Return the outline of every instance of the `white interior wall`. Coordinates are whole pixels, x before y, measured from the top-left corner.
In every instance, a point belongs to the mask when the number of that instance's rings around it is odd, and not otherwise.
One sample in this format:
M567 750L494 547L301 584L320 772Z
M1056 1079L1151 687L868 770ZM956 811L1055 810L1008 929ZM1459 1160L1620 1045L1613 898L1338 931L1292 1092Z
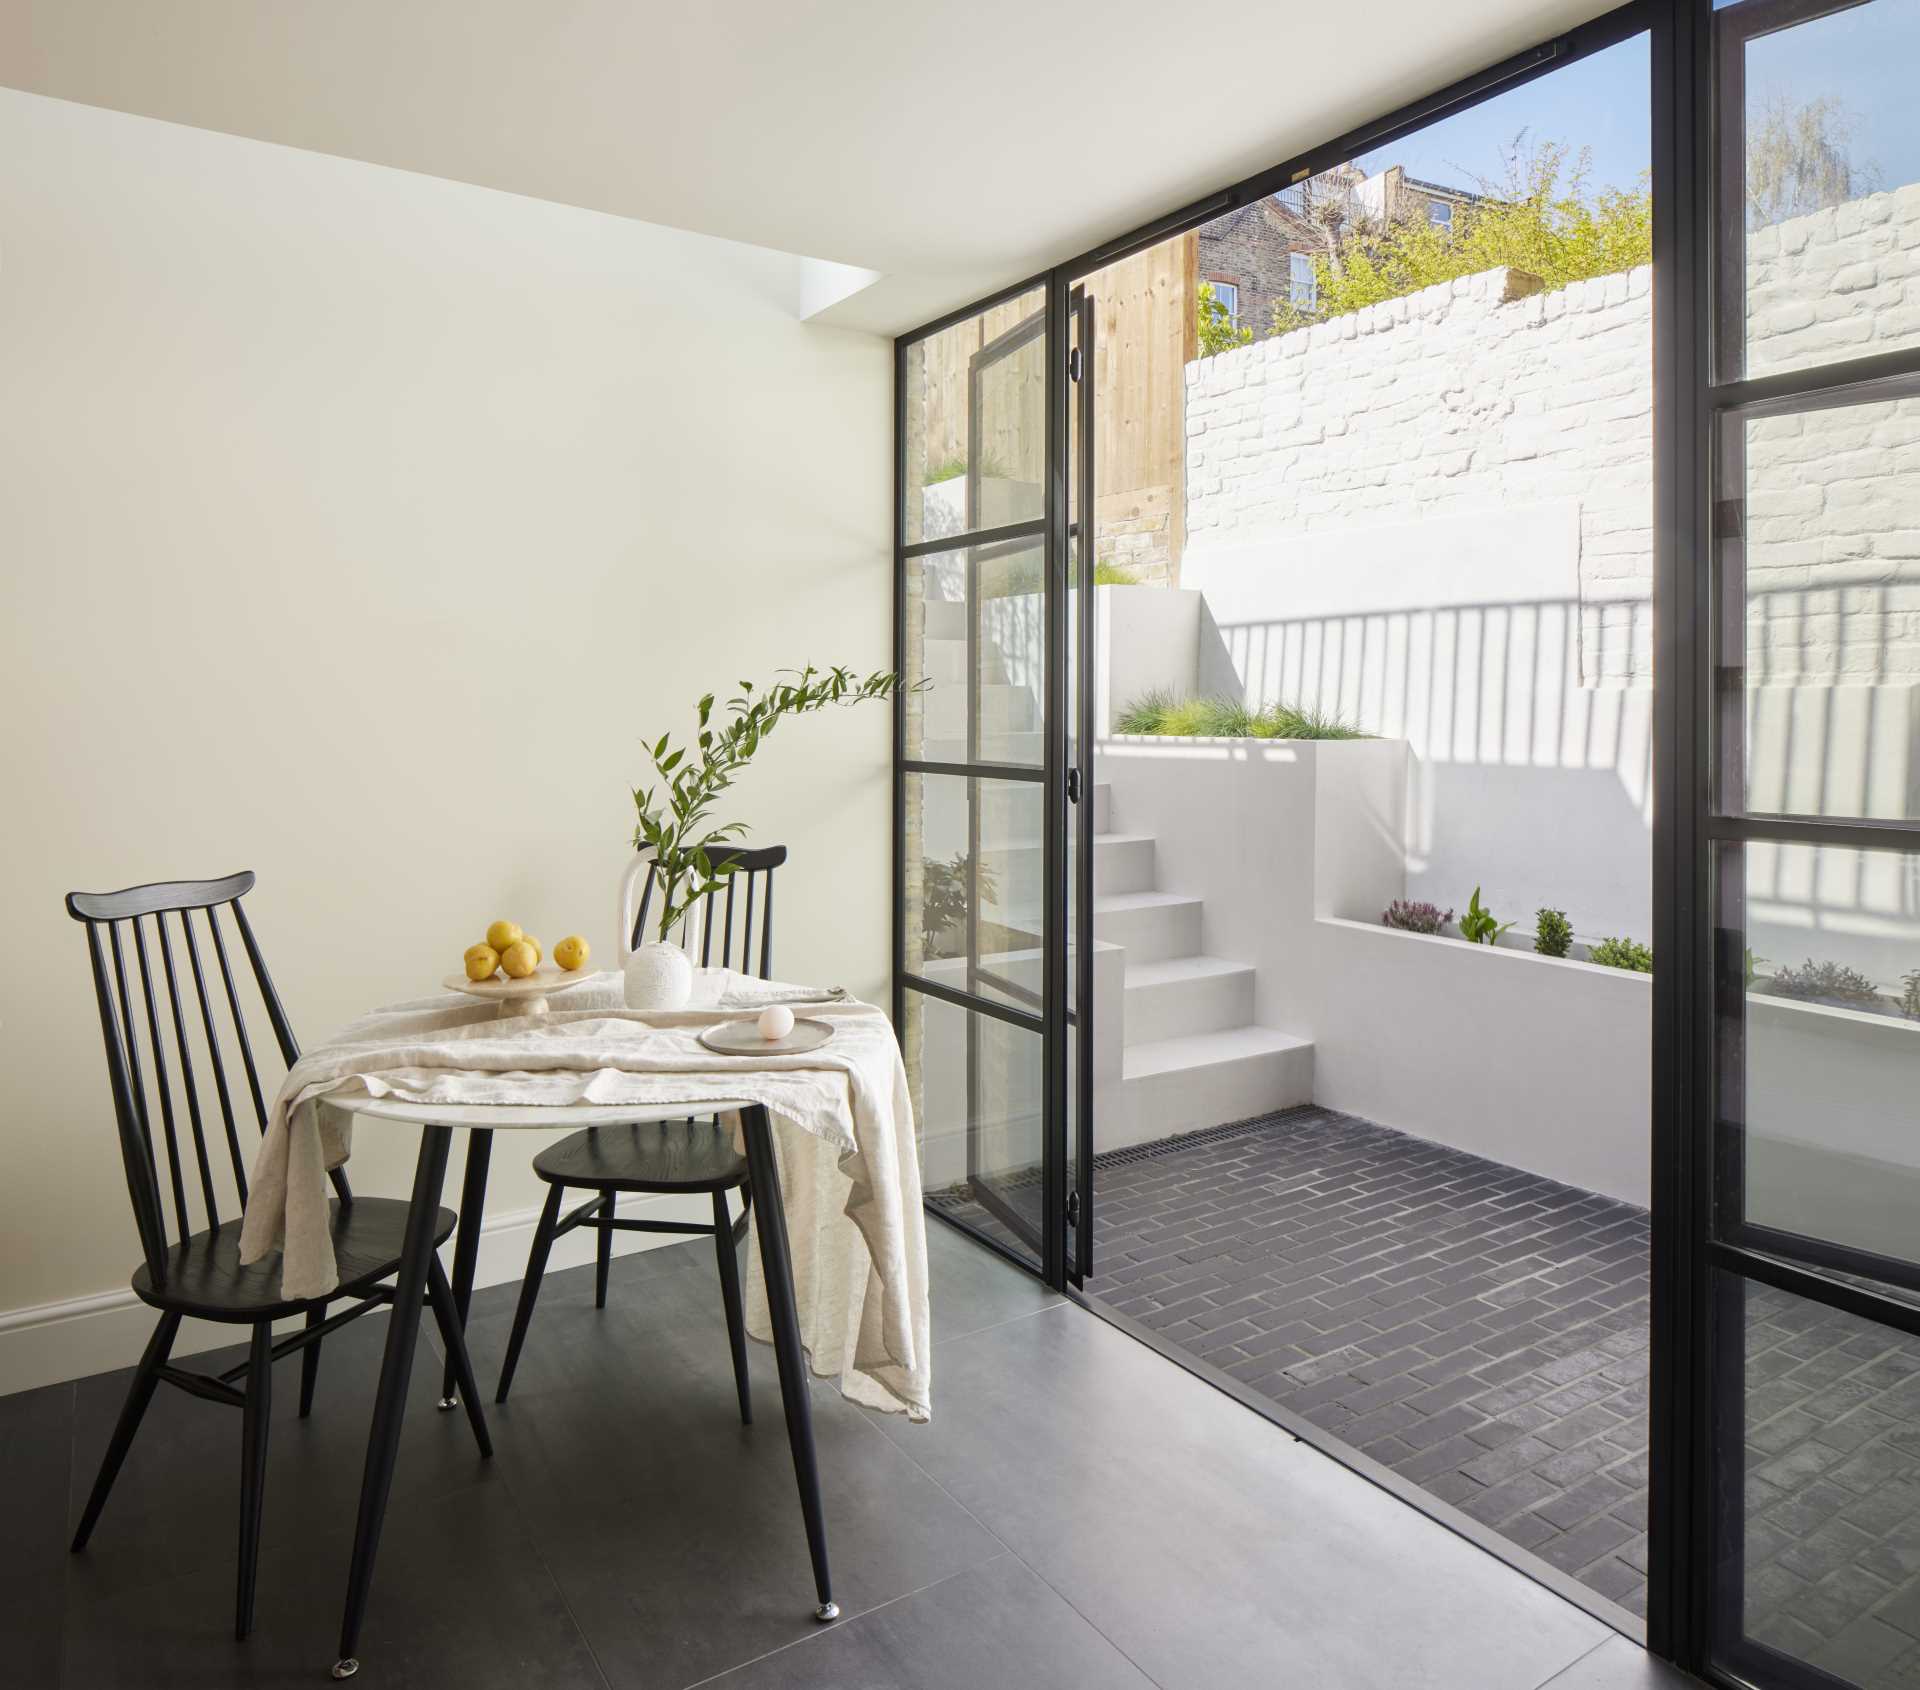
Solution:
M252 914L298 1034L311 1045L364 1006L430 990L492 916L511 915L551 942L576 929L608 960L643 735L686 730L699 693L807 660L878 669L890 661L890 347L878 339L797 321L798 259L577 209L17 93L0 91L0 520L0 690L11 729L0 749L10 914L0 1030L8 1087L0 1194L0 1391L131 1360L149 1322L125 1302L137 1250L118 1160L84 944L60 905L67 890L256 869ZM776 966L879 998L888 978L889 716L874 708L789 724L734 795L758 838L790 845ZM527 1169L534 1139L498 1143L483 1274L518 1273L537 1188ZM363 1130L351 1170L361 1192L404 1194L414 1138Z

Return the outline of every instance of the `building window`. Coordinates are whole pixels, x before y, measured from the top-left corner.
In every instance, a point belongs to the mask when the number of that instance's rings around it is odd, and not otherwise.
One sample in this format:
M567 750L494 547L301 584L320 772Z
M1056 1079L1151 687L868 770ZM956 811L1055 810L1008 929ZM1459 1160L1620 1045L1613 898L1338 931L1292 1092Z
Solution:
M1450 230L1452 224L1454 208L1451 202L1435 199L1428 202L1428 219L1430 223L1442 229Z
M1317 305L1317 279L1313 260L1310 255L1302 252L1292 252L1290 256L1289 296L1292 305L1310 311Z
M1239 296L1237 284L1219 280L1213 280L1209 283L1215 300L1224 308L1229 323L1237 329L1239 322Z

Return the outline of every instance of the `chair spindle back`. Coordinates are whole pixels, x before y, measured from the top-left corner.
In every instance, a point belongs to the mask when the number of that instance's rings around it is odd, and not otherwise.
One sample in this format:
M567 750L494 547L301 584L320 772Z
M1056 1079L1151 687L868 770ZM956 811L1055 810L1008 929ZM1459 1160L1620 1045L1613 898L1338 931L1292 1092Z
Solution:
M786 861L788 853L784 845L759 848L729 847L714 849L709 855L715 865L734 865L721 887L703 899L696 959L700 966L730 967L765 980L771 977L773 871ZM636 949L649 938L647 913L656 889L657 866L649 864L630 942ZM738 944L736 948L736 895L739 915Z
M110 893L71 893L65 907L86 932L123 1162L142 1249L155 1284L164 1283L168 1248L194 1234L194 1199L208 1229L234 1217L247 1200L249 1162L235 1105L236 1082L242 1075L258 1133L265 1133L269 1109L220 910L228 909L283 1062L297 1061L299 1049L241 901L256 881L250 871L215 880L156 883ZM220 1023L230 1025L240 1073L231 1075ZM233 1215L222 1217L223 1160L236 1206ZM198 1037L213 1095L205 1095L193 1045ZM335 1170L334 1185L343 1203L352 1199L344 1178ZM196 914L210 946L203 951ZM219 993L208 983L217 971Z

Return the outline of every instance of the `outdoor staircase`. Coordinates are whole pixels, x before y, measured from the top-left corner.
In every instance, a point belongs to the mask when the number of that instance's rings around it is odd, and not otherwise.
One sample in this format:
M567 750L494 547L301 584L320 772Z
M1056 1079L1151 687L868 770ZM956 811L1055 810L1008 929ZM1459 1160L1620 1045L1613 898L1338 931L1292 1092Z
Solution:
M1254 1022L1254 969L1249 965L1202 952L1203 899L1158 889L1154 838L1114 830L1110 785L1094 783L1095 864L1094 937L1124 948L1123 1085L1118 1118L1097 1123L1097 1148L1105 1150L1194 1131L1312 1100L1313 1044Z
M1122 1080L1119 1095L1103 1098L1096 1117L1096 1150L1105 1151L1223 1124L1312 1099L1313 1044L1255 1022L1255 968L1203 952L1203 897L1159 889L1155 838L1114 829L1110 784L1097 781L1094 785L1094 939L1124 951L1124 1001L1097 1003L1098 1039L1121 1034ZM1038 987L1044 872L1041 790L1036 784L1000 780L979 784L979 832L995 883L981 916L1031 941L985 960L1004 974ZM932 598L925 603L924 672L934 685L924 699L920 755L937 762L967 760L966 607ZM1038 766L1043 752L1036 698L1024 679L1010 676L993 640L980 647L979 734L974 753L982 760ZM943 862L967 839L966 784L952 777L926 777L922 826L930 854Z

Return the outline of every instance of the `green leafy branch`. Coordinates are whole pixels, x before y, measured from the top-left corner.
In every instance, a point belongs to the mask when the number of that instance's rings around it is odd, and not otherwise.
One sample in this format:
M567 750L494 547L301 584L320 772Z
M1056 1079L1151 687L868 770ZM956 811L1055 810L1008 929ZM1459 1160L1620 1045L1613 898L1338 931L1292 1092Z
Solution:
M714 723L715 694L709 693L698 701L697 737L692 747L677 746L667 734L646 748L655 781L632 791L638 817L632 845L652 851L662 899L658 931L662 941L699 901L724 885L735 865L718 854L731 849L748 825L738 820L709 824L716 804L784 717L893 697L900 689L900 676L880 671L861 678L839 665L823 671L811 666L777 672L786 678L757 690L751 681L739 681L740 692L727 702L724 725Z

